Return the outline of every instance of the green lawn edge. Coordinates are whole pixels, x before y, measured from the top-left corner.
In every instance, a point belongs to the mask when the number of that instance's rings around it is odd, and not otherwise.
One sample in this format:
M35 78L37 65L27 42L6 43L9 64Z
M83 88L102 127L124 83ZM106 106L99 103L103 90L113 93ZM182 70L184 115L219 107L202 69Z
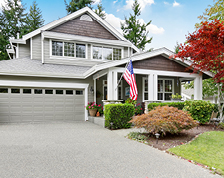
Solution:
M187 144L168 149L168 151L176 155L184 158L189 160L193 160L193 161L207 166L211 168L215 168L217 172L223 175L224 175L224 132L220 131L209 131L211 132L206 132L200 135L192 141Z

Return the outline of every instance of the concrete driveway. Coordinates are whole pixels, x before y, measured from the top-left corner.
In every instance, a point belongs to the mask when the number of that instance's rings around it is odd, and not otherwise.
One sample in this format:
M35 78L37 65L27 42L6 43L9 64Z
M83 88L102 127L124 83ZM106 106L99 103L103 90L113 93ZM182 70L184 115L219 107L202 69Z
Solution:
M210 178L221 177L217 175L212 175L209 171L185 161L135 141L129 140L118 134L88 122L76 122L72 123L28 124L0 125L0 178L24 178L28 177L43 178L64 178L68 177L83 178L144 178L179 178L183 177L190 178Z

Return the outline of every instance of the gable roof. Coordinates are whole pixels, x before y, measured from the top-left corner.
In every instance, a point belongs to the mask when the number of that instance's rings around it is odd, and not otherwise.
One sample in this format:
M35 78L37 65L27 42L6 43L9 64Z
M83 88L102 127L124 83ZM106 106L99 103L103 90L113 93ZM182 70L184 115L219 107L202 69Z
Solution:
M179 58L174 59L169 57L175 54L174 53L168 49L164 47L162 48L161 48L154 50L150 52L135 53L132 57L131 55L132 62L142 60L160 55L161 55L169 59L170 60L176 60L174 61L186 67L189 67L192 63L192 62L187 60L183 61ZM94 66L86 72L87 76L91 75L96 72L98 71L112 67L121 66L119 65L126 64L130 59L131 58L126 58L121 60L111 61L106 63L100 64ZM207 71L202 71L202 72L211 77L212 77L215 75L211 72Z
M119 39L119 40L127 42L131 44L131 46L135 51L140 52L140 50L128 40L119 32L111 25L105 20L104 20L101 18L93 11L88 7L85 7L81 9L60 19L54 21L47 24L42 27L31 32L23 36L22 39L11 39L10 41L14 43L20 43L24 44L25 41L39 34L43 31L49 30L64 23L68 21L76 18L86 13L90 15L90 16L104 27L111 33Z

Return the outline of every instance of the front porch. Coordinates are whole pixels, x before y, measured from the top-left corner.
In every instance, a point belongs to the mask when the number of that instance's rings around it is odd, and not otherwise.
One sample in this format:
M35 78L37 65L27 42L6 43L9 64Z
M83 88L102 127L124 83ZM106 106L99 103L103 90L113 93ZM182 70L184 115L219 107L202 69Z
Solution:
M148 101L162 102L171 101L171 95L176 93L181 94L181 82L186 81L190 81L194 80L195 85L194 90L194 100L202 100L202 82L203 76L198 74L192 74L188 72L181 72L161 71L157 70L137 69L134 68L135 77L138 90L138 96L137 103L140 103ZM94 101L99 104L103 104L101 100L121 100L125 101L129 96L128 92L130 88L126 81L122 78L118 86L117 84L124 71L124 67L115 67L103 70L97 73L93 76L94 84L92 90L94 97Z

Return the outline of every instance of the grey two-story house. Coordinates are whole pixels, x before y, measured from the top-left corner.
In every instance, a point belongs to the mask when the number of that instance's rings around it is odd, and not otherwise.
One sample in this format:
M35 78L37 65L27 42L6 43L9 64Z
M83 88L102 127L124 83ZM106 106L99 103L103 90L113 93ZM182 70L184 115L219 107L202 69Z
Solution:
M138 89L138 103L146 101L162 101L171 100L170 96L176 93L180 93L180 82L187 80L195 80L195 85L194 96L196 100L202 98L202 79L212 75L208 72L201 75L192 73L186 70L190 63L168 58L174 53L165 48L158 49L151 52L143 52L126 39L113 27L94 13L90 8L86 7L80 10L58 20L52 22L24 36L20 39L10 39L11 49L7 49L11 60L0 61L0 122L36 122L67 121L80 121L88 120L88 114L84 107L89 102L94 101L101 105L103 100L126 100L129 96L129 86L123 78L117 87L118 81L125 69L125 66L131 56Z

